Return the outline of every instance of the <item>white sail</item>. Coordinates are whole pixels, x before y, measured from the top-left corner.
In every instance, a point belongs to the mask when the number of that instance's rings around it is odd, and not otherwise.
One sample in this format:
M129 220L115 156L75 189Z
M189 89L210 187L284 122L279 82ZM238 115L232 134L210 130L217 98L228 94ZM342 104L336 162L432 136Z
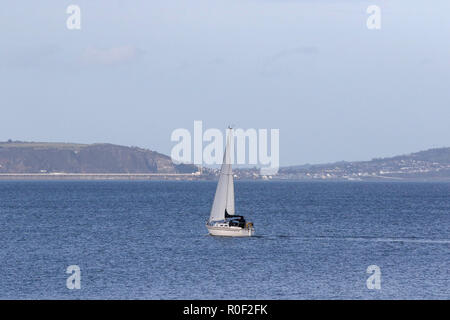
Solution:
M209 222L214 221L223 220L225 217L225 211L226 209L228 214L235 214L234 203L234 192L233 177L232 172L230 151L231 145L231 140L233 137L232 129L229 129L227 138L227 142L224 154L223 161L214 199L210 215Z
M231 168L231 164L230 166L230 174L228 174L228 181L227 188L228 186L227 193L226 212L231 215L234 215L235 213L235 206L234 187L233 176Z

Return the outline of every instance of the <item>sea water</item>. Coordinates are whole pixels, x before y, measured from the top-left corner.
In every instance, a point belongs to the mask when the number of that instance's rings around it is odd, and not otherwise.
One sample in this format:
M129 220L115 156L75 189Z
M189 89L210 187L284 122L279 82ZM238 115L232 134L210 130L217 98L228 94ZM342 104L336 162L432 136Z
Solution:
M5 299L450 299L450 183L375 183L353 182L344 183L270 182L235 182L236 212L254 223L257 236L249 238L224 238L208 236L206 226L217 182L125 181L1 181L0 186L0 298ZM69 289L67 267L77 265L80 271L80 289ZM367 280L374 275L369 266L379 267L378 281L379 289L370 287Z

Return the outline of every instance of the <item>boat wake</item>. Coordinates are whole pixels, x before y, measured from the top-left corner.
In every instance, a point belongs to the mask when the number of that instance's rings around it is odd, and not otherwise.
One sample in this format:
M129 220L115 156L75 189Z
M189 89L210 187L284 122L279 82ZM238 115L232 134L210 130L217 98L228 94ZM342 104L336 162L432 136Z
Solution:
M450 239L437 239L415 238L391 238L369 237L304 237L285 235L268 235L266 236L262 235L258 235L253 238L258 238L271 239L275 240L279 238L289 238L308 241L312 240L329 241L349 241L386 242L416 243L444 244L450 244Z

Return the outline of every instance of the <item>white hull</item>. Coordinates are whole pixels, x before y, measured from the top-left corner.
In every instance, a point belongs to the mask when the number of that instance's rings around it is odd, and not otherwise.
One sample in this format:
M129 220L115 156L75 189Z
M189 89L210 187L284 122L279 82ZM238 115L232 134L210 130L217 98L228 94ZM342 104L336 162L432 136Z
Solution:
M251 236L255 234L255 230L252 226L252 228L244 228L232 226L212 226L208 225L206 226L210 235L217 236L239 237L247 237Z

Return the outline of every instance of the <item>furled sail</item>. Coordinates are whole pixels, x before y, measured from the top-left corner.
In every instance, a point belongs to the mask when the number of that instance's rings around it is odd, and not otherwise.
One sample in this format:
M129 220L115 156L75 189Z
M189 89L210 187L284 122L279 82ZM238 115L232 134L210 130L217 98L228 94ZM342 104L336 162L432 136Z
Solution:
M214 199L210 215L209 222L214 221L223 220L225 217L225 209L229 215L235 215L234 195L234 189L232 169L231 162L231 149L232 145L233 133L230 127L227 133L227 141L224 154L223 161Z

